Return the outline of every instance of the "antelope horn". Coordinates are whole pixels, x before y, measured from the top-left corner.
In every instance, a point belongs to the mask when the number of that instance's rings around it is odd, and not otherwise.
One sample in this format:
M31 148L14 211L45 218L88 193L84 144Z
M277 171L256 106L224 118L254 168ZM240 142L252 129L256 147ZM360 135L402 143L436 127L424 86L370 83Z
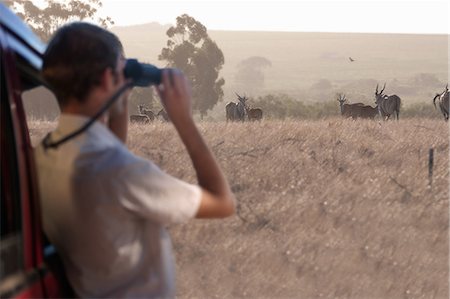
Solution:
M378 85L377 83L375 94L378 95Z
M383 88L380 93L383 93L384 89L385 91L386 84L385 82Z

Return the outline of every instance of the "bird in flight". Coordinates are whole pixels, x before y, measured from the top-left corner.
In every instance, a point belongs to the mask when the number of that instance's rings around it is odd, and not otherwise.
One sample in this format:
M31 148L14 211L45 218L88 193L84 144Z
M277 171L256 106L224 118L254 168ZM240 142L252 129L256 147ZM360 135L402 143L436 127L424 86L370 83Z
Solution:
M351 57L349 57L350 62L354 62L355 60Z

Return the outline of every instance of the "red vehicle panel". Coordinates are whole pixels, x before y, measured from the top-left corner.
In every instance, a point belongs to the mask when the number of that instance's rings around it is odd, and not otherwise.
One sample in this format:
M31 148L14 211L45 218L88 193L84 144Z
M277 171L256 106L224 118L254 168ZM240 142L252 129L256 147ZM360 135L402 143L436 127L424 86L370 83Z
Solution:
M52 245L45 241L45 237L42 230L39 205L38 187L32 148L21 96L24 91L43 84L40 75L44 46L24 23L4 5L0 3L0 52L1 84L1 175L0 179L1 203L0 282L0 297L27 298L47 298L72 297L73 294L65 278L64 272L58 256Z

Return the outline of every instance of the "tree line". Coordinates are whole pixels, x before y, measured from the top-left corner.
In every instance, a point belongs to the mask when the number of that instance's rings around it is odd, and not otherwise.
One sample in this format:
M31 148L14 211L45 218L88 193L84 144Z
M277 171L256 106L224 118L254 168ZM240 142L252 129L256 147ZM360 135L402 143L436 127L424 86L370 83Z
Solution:
M193 95L193 110L199 114L202 120L224 97L223 87L226 81L218 75L225 62L224 55L218 46L209 36L205 26L187 14L183 14L176 19L176 25L169 28L166 32L168 39L158 59L166 62L166 67L173 67L181 69L191 83ZM65 23L78 20L93 20L105 28L114 25L114 21L109 17L99 17L98 13L102 6L101 0L69 0L61 2L53 1L46 1L46 7L36 6L33 2L26 0L5 0L4 3L16 12L44 42L48 41L54 31ZM300 101L284 94L269 94L250 99L249 103L264 110L264 118L278 119L299 118L313 119L340 115L339 106L329 97L323 95L332 93L333 86L330 81L323 79L313 86L303 95L318 101L314 103ZM251 92L252 88L260 91L264 84L264 75L262 70L271 66L271 62L263 57L255 56L242 61L238 66L236 81L246 83L242 88ZM47 93L40 90L35 98L25 103L27 109L34 117L52 119L58 114L58 110ZM151 88L134 88L130 96L130 113L137 113L137 106L142 105L157 112L162 108ZM415 103L402 108L402 117L439 117L430 103ZM439 85L439 80L431 75L422 74L415 77L414 87L418 88L425 84ZM348 86L348 89L356 90L364 85L373 85L372 79L365 82L358 82L357 86ZM415 88L409 88L403 92L413 92Z
M223 97L223 87L225 80L218 75L224 64L224 55L218 46L209 36L205 26L186 13L176 18L176 25L169 28L166 33L168 37L166 45L161 51L158 59L166 62L166 66L181 69L191 83L193 110L199 113L202 119ZM115 24L109 16L105 18L97 16L102 4L101 0L70 0L61 2L53 1L46 1L46 7L41 7L28 0L6 0L5 4L17 13L45 43L56 30L67 22L82 20L93 20L105 28ZM146 90L134 89L130 95L131 106L136 107L140 104L152 108L156 104L150 88ZM28 103L29 106L38 105L43 103Z

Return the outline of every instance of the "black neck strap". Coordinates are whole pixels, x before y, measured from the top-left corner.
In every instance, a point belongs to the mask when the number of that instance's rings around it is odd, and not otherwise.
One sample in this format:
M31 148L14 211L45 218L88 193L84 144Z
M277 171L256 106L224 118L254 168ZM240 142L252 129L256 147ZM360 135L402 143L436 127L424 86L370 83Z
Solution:
M82 133L90 127L104 112L108 110L111 106L120 96L123 92L134 85L131 81L120 88L106 103L88 122L78 129L68 135L64 137L59 140L52 142L51 139L51 133L48 133L43 140L43 145L45 150L52 148L56 149L57 147Z

